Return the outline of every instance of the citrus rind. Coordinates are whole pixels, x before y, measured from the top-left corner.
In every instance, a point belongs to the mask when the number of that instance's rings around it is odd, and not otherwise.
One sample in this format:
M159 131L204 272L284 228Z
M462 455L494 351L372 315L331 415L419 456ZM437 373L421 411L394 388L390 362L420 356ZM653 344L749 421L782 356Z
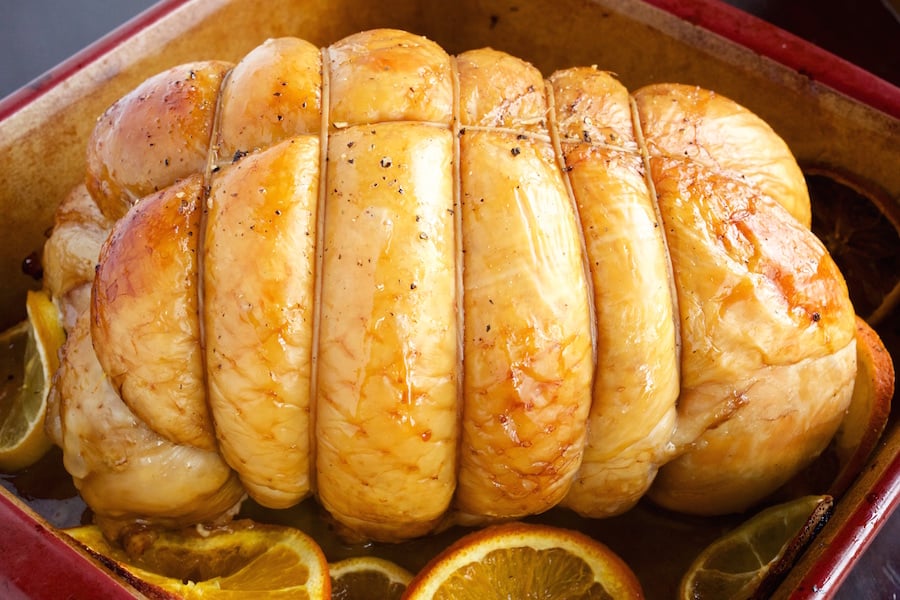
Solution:
M154 597L172 597L223 600L252 597L262 600L287 599L317 599L330 597L331 589L327 563L323 551L311 537L294 528L268 525L243 520L234 522L226 528L209 531L198 529L179 531L155 531L138 533L121 546L111 544L96 526L81 526L64 531L137 589Z
M460 599L476 598L483 599L517 597L522 598L571 599L601 597L620 598L644 598L640 584L628 565L606 545L580 532L552 526L512 522L487 527L464 536L431 560L411 581L403 598L409 600L449 598Z
M829 490L830 495L839 496L851 485L866 463L887 425L890 415L895 383L895 374L892 360L879 335L861 317L856 317L857 371L850 406L834 438L834 447L840 470Z
M37 462L53 445L45 430L44 425L47 408L47 399L52 378L59 365L58 352L64 341L65 337L57 307L45 292L29 291L26 300L28 318L5 332L2 337L9 343L23 346L21 383L15 390L6 389L4 395L0 397L0 471L9 472L19 471Z
M833 497L826 495L808 495L764 509L734 529L729 531L706 547L697 557L682 578L678 597L684 600L695 600L729 598L753 598L762 597L771 592L830 516L833 508Z
M390 560L372 556L360 556L340 560L329 565L332 588L332 597L342 600L391 600L400 598L414 575Z

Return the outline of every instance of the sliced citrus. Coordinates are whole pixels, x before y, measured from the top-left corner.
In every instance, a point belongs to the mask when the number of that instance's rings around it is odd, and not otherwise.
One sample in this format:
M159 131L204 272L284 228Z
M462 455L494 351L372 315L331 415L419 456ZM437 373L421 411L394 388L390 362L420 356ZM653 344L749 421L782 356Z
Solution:
M234 521L226 528L209 531L197 529L178 531L147 531L130 536L122 547L111 545L96 526L81 526L64 531L86 547L101 560L140 591L151 597L225 600L251 597L262 600L285 599L315 599L328 598L331 590L327 562L321 549L313 539L299 530L283 526L264 525L247 520Z
M602 543L576 531L556 527L515 522L490 527L465 535L429 562L411 581L403 598L413 600L431 599L482 600L515 598L523 600L532 599L643 598L642 589L635 575L622 559Z
M713 542L700 553L685 574L680 585L679 598L686 600L718 599L727 598L742 599L767 597L831 514L834 500L829 496L806 496L766 509Z
M391 561L371 556L361 556L342 560L329 565L333 600L396 600L400 598L413 576L410 572Z
M4 358L21 370L7 377L8 381L20 381L18 386L5 386L0 401L0 471L12 472L28 467L42 457L53 446L44 429L48 393L52 377L59 365L58 352L65 339L58 309L45 292L28 291L26 303L28 319L8 330L2 334L3 347L9 354Z
M807 179L813 211L812 229L824 243L846 279L852 300L857 312L877 327L900 305L900 254L896 250L900 241L900 216L892 199L879 190L868 189L851 178L827 169L807 168Z
M857 343L857 373L850 406L834 439L834 446L840 470L829 491L833 495L839 495L845 491L860 472L874 449L889 420L895 381L895 374L891 357L876 332L862 319L857 317L856 337Z

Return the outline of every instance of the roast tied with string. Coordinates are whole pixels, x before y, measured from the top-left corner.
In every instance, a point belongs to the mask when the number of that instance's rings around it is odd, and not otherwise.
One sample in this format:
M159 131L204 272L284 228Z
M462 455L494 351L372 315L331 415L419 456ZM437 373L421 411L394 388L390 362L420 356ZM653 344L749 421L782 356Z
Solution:
M856 368L853 312L844 279L810 227L810 207L804 179L787 145L759 117L719 94L683 84L655 84L629 92L613 75L595 67L572 68L545 76L529 63L490 48L451 56L429 39L397 30L373 30L318 48L297 38L269 39L236 64L210 61L179 65L145 81L101 115L88 145L86 180L62 204L44 255L47 287L64 312L68 338L52 394L48 426L82 495L109 532L135 522L175 527L230 518L247 494L264 507L287 508L313 495L349 536L390 542L424 535L450 523L476 524L537 514L559 505L594 518L623 513L644 496L677 512L716 514L743 510L777 489L824 450L850 402Z

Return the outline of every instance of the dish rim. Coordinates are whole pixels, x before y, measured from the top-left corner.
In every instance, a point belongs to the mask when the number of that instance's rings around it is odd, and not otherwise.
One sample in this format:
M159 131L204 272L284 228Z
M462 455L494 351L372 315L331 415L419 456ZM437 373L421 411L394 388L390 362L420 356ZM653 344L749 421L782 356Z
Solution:
M840 93L896 119L900 119L900 88L866 70L772 24L719 0L640 0L687 22L749 49ZM882 474L866 491L866 501L854 505L847 516L831 532L829 543L801 573L792 598L831 597L900 503L900 442L891 446L893 453ZM132 37L193 0L158 0L155 4L61 62L19 89L0 99L0 122L6 119L103 56L124 44ZM59 552L79 552L54 532L51 526L5 488L0 488L0 514L20 514L32 526L21 528L3 525L11 533L10 544L19 536L43 536L50 530L59 544ZM891 434L900 441L900 425L895 425ZM6 577L0 569L0 582Z

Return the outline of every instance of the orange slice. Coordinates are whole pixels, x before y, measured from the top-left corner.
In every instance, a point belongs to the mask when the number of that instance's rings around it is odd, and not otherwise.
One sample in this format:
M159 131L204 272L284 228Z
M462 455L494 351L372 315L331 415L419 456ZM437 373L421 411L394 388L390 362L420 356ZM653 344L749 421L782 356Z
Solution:
M812 229L823 242L839 267L847 282L851 298L858 313L876 326L888 319L900 305L900 255L896 250L900 241L900 214L893 199L882 191L873 189L842 174L825 169L807 168L807 180L812 206Z
M845 491L861 471L875 447L889 420L895 381L895 375L892 360L877 333L862 319L857 317L856 329L857 351L857 371L851 403L835 437L833 443L839 466L839 472L828 493L837 496Z
M368 556L360 556L339 561L329 565L332 589L332 599L337 600L399 600L413 576L410 572L389 560Z
M411 581L403 598L411 600L434 599L474 599L485 600L515 598L524 600L535 599L643 598L642 590L637 578L625 562L605 545L579 532L555 527L514 522L490 527L466 535L435 557Z
M291 599L296 600L329 598L331 590L327 561L321 549L311 537L294 528L259 524L248 520L232 522L228 527L209 531L194 529L179 531L151 531L138 533L127 540L123 548L110 544L97 526L83 526L64 530L134 587L149 597L220 600L234 600L251 597L261 600Z

